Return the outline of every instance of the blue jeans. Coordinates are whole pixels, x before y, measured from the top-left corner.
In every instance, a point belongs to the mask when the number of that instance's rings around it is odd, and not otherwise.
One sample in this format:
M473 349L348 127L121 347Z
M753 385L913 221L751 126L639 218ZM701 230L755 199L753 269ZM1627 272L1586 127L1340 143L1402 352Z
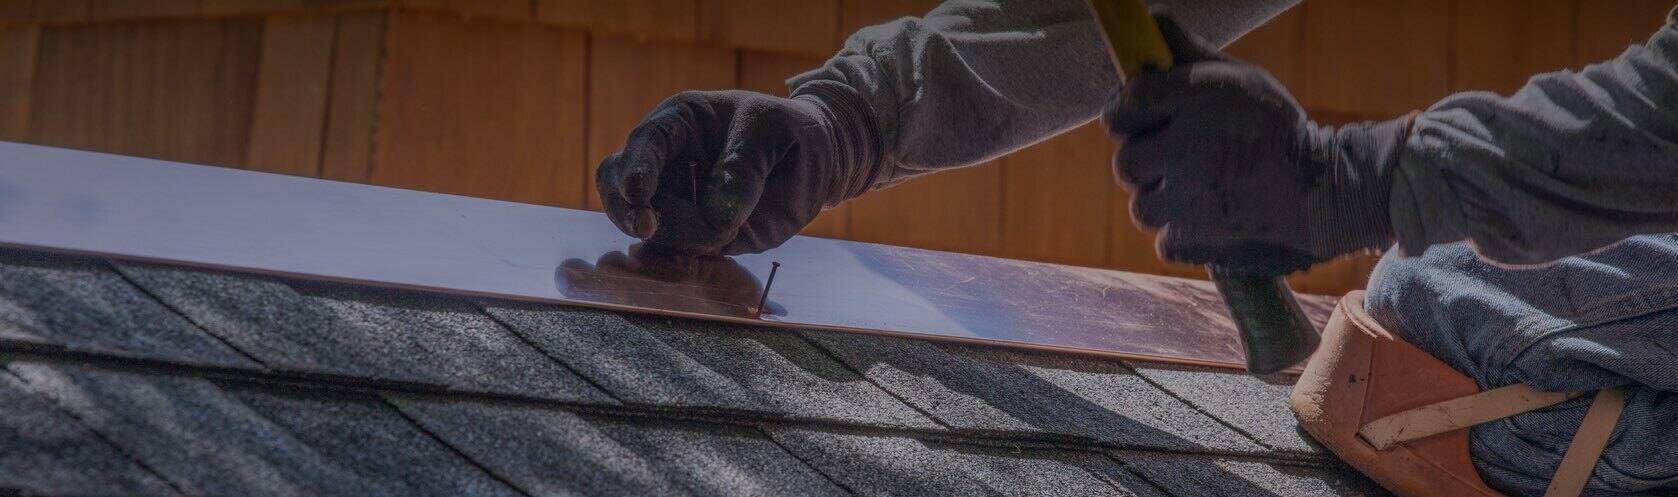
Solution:
M1383 326L1474 379L1483 390L1520 382L1545 391L1584 391L1629 384L1626 408L1586 490L1586 495L1678 495L1678 235L1638 236L1606 249L1535 268L1501 268L1479 259L1465 243L1435 246L1419 257L1400 257L1390 252L1378 265L1369 284L1366 308ZM1541 495L1592 398L1585 396L1552 407L1477 426L1471 431L1471 456L1484 481L1509 495Z

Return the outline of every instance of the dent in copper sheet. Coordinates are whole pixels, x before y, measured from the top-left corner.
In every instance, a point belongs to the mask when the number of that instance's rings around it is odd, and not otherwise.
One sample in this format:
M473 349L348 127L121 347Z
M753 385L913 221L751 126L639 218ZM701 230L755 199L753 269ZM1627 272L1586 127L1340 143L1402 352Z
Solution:
M638 308L741 317L757 316L757 305L762 293L762 286L756 277L734 260L726 257L684 255L650 248L638 242L622 251L612 251L601 256L592 264L578 258L566 259L555 271L555 283L560 294L568 298L584 301L609 303ZM777 314L779 306L772 301L766 304L765 314Z

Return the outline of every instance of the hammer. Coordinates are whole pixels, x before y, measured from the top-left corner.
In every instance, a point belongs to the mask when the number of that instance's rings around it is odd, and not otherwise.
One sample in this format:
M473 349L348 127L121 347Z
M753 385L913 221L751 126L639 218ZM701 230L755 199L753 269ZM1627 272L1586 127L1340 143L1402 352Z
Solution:
M1247 370L1254 374L1274 373L1302 361L1314 351L1320 341L1319 334L1303 312L1285 278L1288 269L1256 261L1285 258L1266 256L1279 248L1254 245L1244 250L1252 254L1251 263L1208 265L1208 271L1229 310L1239 332L1246 355ZM1174 63L1173 55L1143 0L1088 0L1121 78L1149 70L1168 71Z

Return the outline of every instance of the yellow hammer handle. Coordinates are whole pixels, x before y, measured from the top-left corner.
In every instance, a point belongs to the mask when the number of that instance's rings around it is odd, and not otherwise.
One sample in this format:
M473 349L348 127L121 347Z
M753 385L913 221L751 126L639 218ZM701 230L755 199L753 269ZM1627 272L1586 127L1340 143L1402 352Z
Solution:
M1149 67L1162 71L1171 69L1173 57L1157 25L1143 0L1087 0L1104 38L1107 42L1115 66L1121 70L1122 76L1128 79Z
M1231 269L1222 265L1210 265L1209 271L1234 320L1246 353L1248 371L1257 374L1274 373L1306 359L1321 341L1312 321L1306 317L1282 274L1272 268L1260 266ZM1148 70L1168 71L1173 63L1173 56L1157 24L1142 0L1087 0L1108 45L1110 54L1123 79L1129 79Z

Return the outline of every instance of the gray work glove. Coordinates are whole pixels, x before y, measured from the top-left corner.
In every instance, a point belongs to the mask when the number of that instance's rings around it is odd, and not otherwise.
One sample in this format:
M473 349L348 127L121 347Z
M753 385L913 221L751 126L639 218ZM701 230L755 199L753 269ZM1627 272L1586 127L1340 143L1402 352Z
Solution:
M609 217L621 230L658 248L701 254L735 254L760 252L782 244L811 222L822 210L859 195L873 185L879 167L878 138L864 103L854 90L828 82L814 82L799 88L791 99L744 91L688 91L665 100L631 133L623 150L604 159L598 167L597 188Z
M1163 258L1185 263L1267 267L1288 273L1356 250L1384 248L1393 238L1388 208L1391 177L1406 131L1406 119L1332 127L1311 123L1285 88L1264 70L1230 58L1162 16L1159 25L1176 58L1172 69L1134 75L1109 103L1103 118L1112 136L1121 143L1113 161L1116 175L1132 194L1132 216L1141 226L1157 230L1157 248Z

